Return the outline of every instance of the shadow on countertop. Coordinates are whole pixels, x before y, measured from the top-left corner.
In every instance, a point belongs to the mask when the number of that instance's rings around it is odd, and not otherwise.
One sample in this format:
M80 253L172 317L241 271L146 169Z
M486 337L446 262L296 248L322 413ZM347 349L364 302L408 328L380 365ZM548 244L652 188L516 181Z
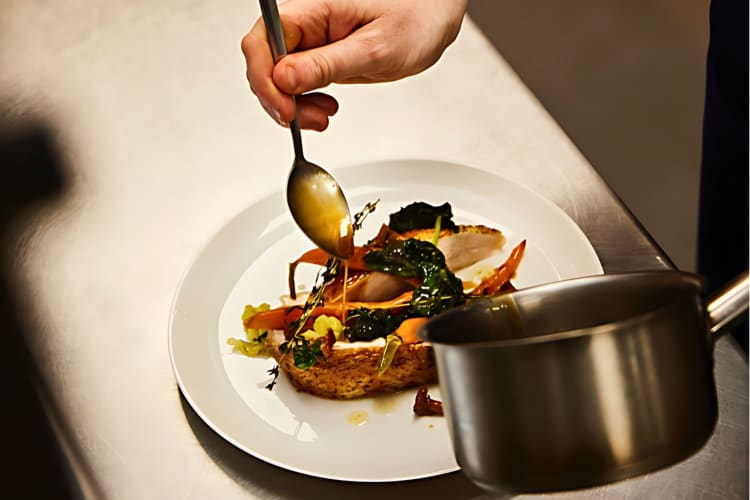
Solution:
M22 304L23 288L13 273L17 247L17 235L30 215L42 205L55 201L64 195L67 180L52 137L52 131L46 124L29 120L0 122L0 350L2 357L0 364L0 385L4 403L0 418L0 444L5 458L1 472L3 498L70 499L103 497L63 417L57 407L54 396L47 387L28 345L35 340L33 326L28 323L28 305Z

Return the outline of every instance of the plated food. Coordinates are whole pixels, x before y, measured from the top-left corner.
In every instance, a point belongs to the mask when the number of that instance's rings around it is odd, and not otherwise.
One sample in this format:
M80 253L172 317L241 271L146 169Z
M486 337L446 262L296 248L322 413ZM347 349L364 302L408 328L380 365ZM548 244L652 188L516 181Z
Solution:
M277 364L273 358L249 358L233 353L226 340L231 337L245 338L240 317L247 304L269 303L274 307L287 304L280 299L289 293L286 280L288 266L311 247L289 216L283 190L254 201L216 230L186 269L170 311L168 346L175 379L186 401L204 423L234 447L258 459L295 472L328 479L370 483L422 479L458 470L445 418L415 418L410 414L417 387L380 395L345 400L320 397L297 391L283 372L273 390L263 388L273 379L266 372ZM461 165L431 160L395 160L358 165L337 170L336 177L347 190L348 198L355 210L380 197L377 210L367 217L355 240L358 246L377 233L382 222L388 222L388 214L418 199L438 205L450 200L456 224L474 224L501 229L505 240L502 252L455 274L468 286L481 280L473 270L499 266L522 239L527 240L522 262L512 282L518 288L603 272L595 251L583 232L559 207L535 193L500 176ZM319 266L301 263L296 270L297 291L309 292ZM429 393L438 400L442 395L439 386L429 385ZM366 414L365 424L352 425L352 416ZM368 450L354 460L348 450Z
M288 271L289 294L273 309L268 303L246 307L242 319L246 338L228 340L236 352L251 356L272 356L278 364L269 372L270 379L267 388L272 389L282 372L298 390L327 398L348 399L434 383L438 379L431 346L417 339L416 331L430 317L474 298L514 290L510 282L524 254L525 240L520 242L498 266L497 257L507 241L500 230L486 226L455 224L450 203L436 206L417 201L389 215L388 220L366 244L356 247L352 257L347 262L332 258L319 249L311 249L290 263ZM302 265L318 266L320 272L312 292L301 294L295 280L297 268ZM369 203L355 218L355 227L361 227L361 220L376 208Z

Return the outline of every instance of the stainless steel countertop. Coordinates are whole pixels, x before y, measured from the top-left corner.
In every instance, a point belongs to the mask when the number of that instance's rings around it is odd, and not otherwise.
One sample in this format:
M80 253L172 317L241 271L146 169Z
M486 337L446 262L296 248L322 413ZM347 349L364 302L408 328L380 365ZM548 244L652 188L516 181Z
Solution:
M0 8L0 104L8 118L41 118L53 127L73 183L61 202L43 209L21 233L16 268L31 315L33 350L82 460L99 490L108 498L407 498L433 496L440 498L480 498L484 495L460 473L406 483L361 485L310 478L277 468L238 451L211 431L181 397L170 368L166 336L171 301L182 274L203 244L231 217L252 202L283 187L292 156L288 133L273 124L249 95L238 42L259 12L253 2L133 1L114 4L88 0L33 2L8 0ZM670 267L668 260L479 31L468 19L458 40L434 68L414 78L386 85L333 87L331 91L341 102L341 111L325 134L305 133L306 154L317 163L333 167L393 158L432 158L466 164L497 173L537 191L562 207L586 231L608 272ZM714 436L700 453L666 470L600 488L556 495L552 498L747 498L748 490L748 364L729 339L721 339L715 352L720 418Z

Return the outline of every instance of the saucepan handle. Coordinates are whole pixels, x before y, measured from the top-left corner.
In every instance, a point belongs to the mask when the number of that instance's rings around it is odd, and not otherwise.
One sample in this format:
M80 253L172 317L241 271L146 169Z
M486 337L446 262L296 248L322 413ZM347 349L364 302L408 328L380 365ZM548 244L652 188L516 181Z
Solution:
M722 333L726 332L733 323L740 318L742 314L748 310L748 302L749 298L748 289L748 271L745 270L715 295L709 299L706 309L708 314L709 330L716 340Z

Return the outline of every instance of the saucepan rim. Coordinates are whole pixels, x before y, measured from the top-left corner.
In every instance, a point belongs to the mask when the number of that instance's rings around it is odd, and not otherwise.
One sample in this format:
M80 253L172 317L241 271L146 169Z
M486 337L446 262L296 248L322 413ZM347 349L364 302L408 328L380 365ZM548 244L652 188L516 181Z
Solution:
M551 343L609 333L615 330L630 331L630 327L647 322L652 318L666 314L672 309L682 306L687 302L700 301L704 315L706 315L702 292L705 288L705 279L698 274L682 271L660 270L658 271L639 271L586 276L542 284L518 290L509 294L531 293L546 288L553 289L563 287L589 284L594 281L620 279L624 280L653 279L657 276L661 279L670 279L676 283L680 282L694 287L694 293L686 293L684 297L635 315L630 317L586 327L519 338L462 342L449 342L430 339L429 331L437 324L452 316L463 314L472 309L487 308L492 298L480 299L440 314L428 320L418 331L418 338L434 346L443 347L458 347L465 349L509 348Z

